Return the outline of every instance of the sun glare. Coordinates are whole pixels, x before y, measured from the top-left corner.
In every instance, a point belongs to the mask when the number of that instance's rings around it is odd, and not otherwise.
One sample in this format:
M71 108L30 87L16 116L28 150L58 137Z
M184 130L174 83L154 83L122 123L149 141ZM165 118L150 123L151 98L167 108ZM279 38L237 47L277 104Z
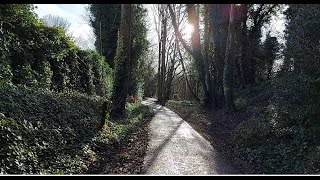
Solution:
M186 23L185 28L183 30L184 37L185 36L189 38L191 37L191 33L195 30L194 29L193 25L192 25L188 23Z

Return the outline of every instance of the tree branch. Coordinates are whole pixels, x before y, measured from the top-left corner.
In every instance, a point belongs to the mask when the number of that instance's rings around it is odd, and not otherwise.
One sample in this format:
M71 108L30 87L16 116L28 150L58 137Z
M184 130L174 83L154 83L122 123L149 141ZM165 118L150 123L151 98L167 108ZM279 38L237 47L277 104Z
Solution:
M170 4L167 4L167 5L169 9L170 14L172 19L172 24L174 28L175 34L178 39L186 50L193 56L194 56L194 52L192 51L190 46L187 45L187 44L182 37L182 36L178 28L177 22L176 20L176 16L173 11L172 6L171 8Z
M272 12L272 10L279 4L273 4L268 10L260 15L258 19L257 23L260 24L264 21L264 19L268 14Z
M182 67L182 71L184 75L187 85L188 88L193 98L198 102L200 102L200 100L192 89L189 82L186 72L186 70L184 64L182 55L180 49L178 41L177 43L177 48L179 56L179 58L178 58Z

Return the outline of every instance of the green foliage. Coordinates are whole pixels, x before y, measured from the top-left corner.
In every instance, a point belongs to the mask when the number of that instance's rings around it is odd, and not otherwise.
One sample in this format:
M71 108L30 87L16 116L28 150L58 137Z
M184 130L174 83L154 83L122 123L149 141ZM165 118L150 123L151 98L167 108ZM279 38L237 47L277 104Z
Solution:
M147 10L140 5L134 5L133 8L133 15L132 32L132 36L133 40L131 53L130 73L129 82L128 95L134 95L140 97L142 97L142 93L143 89L142 89L144 82L144 76L146 71L145 66L146 57L148 49L149 43L147 39L147 28L146 21L145 19L147 14Z
M260 173L273 173L277 174L284 173L289 173L310 174L319 173L319 163L320 158L319 143L320 123L319 119L320 105L316 97L319 96L320 89L319 83L307 75L290 73L281 77L275 78L271 84L267 83L261 85L261 87L255 87L256 91L252 90L247 94L252 96L249 98L247 111L252 113L251 119L242 123L237 129L235 134L231 141L235 151L243 155L251 162L257 165ZM245 95L245 92L240 93Z
M105 61L103 57L101 57L98 53L90 50L88 55L91 60L92 64L93 78L93 84L95 87L95 91L97 95L101 96L105 96L110 97L110 96L112 92L112 70L109 66Z
M129 54L131 47L129 42L130 40L129 36L131 24L131 18L124 18L122 15L121 20L121 27L119 31L118 45L117 46L115 58L114 63L115 61L114 74L114 84L112 97L113 105L114 107L112 112L111 113L112 116L123 116L124 114L125 109L126 97L128 94L129 73L130 58L130 54ZM128 7L124 8L122 14L126 14L123 12L125 12L129 13L130 9L131 9L132 5L128 5ZM127 16L131 16L131 13L130 15Z
M257 64L257 77L260 82L263 81L265 81L271 78L272 74L272 70L274 62L276 59L278 55L280 48L279 44L276 37L271 37L270 32L268 32L266 36L266 39L262 48L262 59L259 60Z
M0 84L7 83L11 83L12 79L12 75L13 77L11 70L11 68L9 64L0 64Z
M202 109L198 108L199 104L195 102L189 101L176 101L170 100L166 103L166 107L167 106L176 110L182 114L184 115L191 114L195 112L200 112L206 109ZM195 108L196 106L197 108Z
M30 64L26 64L28 65L22 66L21 71L17 73L21 75L20 79L21 83L21 84L26 85L32 87L32 86L36 86L37 84L36 76L34 71L31 68Z
M102 132L97 131L101 118L101 107L104 102L111 97L113 82L113 71L106 62L104 58L94 51L84 51L79 49L61 27L48 27L39 21L33 11L33 5L0 5L0 120L1 135L0 140L0 174L8 174L23 173L32 174L51 174L82 173L97 157L97 151L112 147L109 143L118 143L143 122L144 119L152 115L150 109L140 104L125 110L127 117L125 122L113 123L108 119L105 128ZM145 45L139 46L143 41L144 36L135 36L134 45L138 53L134 55L137 60L137 68L144 66L142 59ZM145 36L146 30L145 28L136 31L144 31ZM138 89L143 85L138 82Z
M126 114L125 121L117 121L115 122L111 121L107 121L107 125L100 134L93 139L94 145L95 143L94 149L100 150L109 144L115 143L119 143L126 138L127 135L135 130L135 128L140 126L142 123L151 118L154 114L153 110L146 106L139 103L140 104L134 104L126 103L126 111L125 109Z
M0 165L1 169L0 170L0 174L7 173L20 173L18 174L27 173L35 173L34 169L34 165L38 163L37 160L37 155L33 151L32 147L28 147L28 144L22 136L29 134L28 129L31 125L24 121L19 124L14 120L3 116L0 120L0 126L1 130L0 132L1 136L0 139L1 143L0 150L0 156L1 160Z
M237 97L235 100L235 106L241 108L239 109L246 107L247 103L247 100L241 97Z
M112 88L112 73L110 68L105 63L101 63L103 58L96 53L89 51L81 51L67 35L64 29L60 27L47 27L44 23L40 22L32 11L32 6L28 5L0 5L1 12L0 16L1 22L0 32L6 36L1 37L0 41L4 43L0 50L2 56L0 64L1 68L1 73L9 74L9 78L7 75L1 75L3 80L6 76L7 81L12 81L13 84L20 84L58 91L58 92L71 91L75 91L84 92L88 94L97 94L101 96L111 93ZM12 72L12 79L9 73Z
M33 8L33 5L25 4L1 4L0 7L0 43L1 41L0 49L1 61L6 59L6 57L10 52L10 46L14 45L15 48L18 49L21 43L20 44L18 40L19 38L18 32L30 26L30 24L36 21L35 16L36 15L32 12ZM24 33L28 33L27 29Z
M95 46L99 53L100 54L105 57L106 62L108 63L111 68L114 68L114 60L116 52L118 36L118 30L120 26L121 8L121 4L90 4L88 8L90 15L90 22L94 32L96 39ZM99 34L101 29L101 35Z
M320 158L319 144L320 124L320 104L318 98L320 94L319 77L319 32L316 30L319 25L319 18L320 13L318 5L311 5L291 4L286 12L287 19L285 59L281 75L275 77L269 81L264 82L257 86L249 87L239 92L236 101L236 105L250 118L242 123L238 126L234 135L230 142L235 152L244 157L258 168L256 173L295 174L315 174L320 172L320 168L319 164ZM258 72L261 80L270 79L271 71L271 67L279 49L277 41L268 34L264 46L264 57L258 63Z
M79 85L81 92L89 94L93 94L94 90L93 82L92 63L92 62L89 56L86 51L80 51L79 56L79 77Z
M289 6L286 12L287 18L288 20L286 28L286 44L287 48L285 50L285 60L283 69L286 71L290 70L301 71L310 75L320 76L320 63L319 58L320 60L319 40L320 34L318 30L320 26L319 17L320 19L320 5L316 4L293 4Z
M101 105L106 100L98 96L88 96L84 94L76 93L60 93L44 90L11 85L2 85L0 91L0 126L1 130L0 145L0 168L2 174L40 174L58 174L81 173L97 158L97 152L110 147L112 143L119 143L131 132L147 118L153 115L153 111L146 106L139 104L131 106L127 109L127 121L119 123L113 123L108 119L104 130L99 133L98 128L101 117Z
M52 79L53 72L51 70L50 65L47 61L43 61L40 66L40 70L42 70L42 72L39 72L39 87L46 89L50 89L50 88L52 84L51 77Z
M144 106L139 103L126 103L126 111L128 119L132 119L132 118L141 116L144 117L152 117L154 114L152 110L146 106Z
M96 134L100 118L100 107L104 99L97 97L88 97L82 94L76 93L64 94L49 91L26 88L17 86L7 85L0 88L0 96L1 100L0 105L0 112L5 114L6 119L1 121L3 128L9 128L13 134L8 134L10 131L1 131L4 135L1 136L6 139L1 142L1 152L11 151L12 147L17 154L4 154L2 159L9 159L0 166L4 168L3 173L53 173L58 170L63 170L64 173L79 173L81 169L85 168L85 162L88 164L86 155L83 149Z

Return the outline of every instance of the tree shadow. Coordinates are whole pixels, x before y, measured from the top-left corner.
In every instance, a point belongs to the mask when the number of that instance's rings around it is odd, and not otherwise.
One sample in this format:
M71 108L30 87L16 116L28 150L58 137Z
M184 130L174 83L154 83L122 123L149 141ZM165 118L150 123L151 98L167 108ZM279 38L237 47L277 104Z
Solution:
M165 146L169 143L172 138L176 133L180 127L183 122L183 120L180 120L177 124L175 128L173 130L169 132L169 136L167 136L167 137L158 147L153 150L152 149L152 154L153 154L151 158L148 161L145 166L143 171L142 172L144 175L147 171L155 161Z
M199 134L198 135L194 135L194 137L198 140L196 140L199 145L204 149L207 149L209 145L210 152L209 153L202 151L200 151L201 155L203 158L204 159L212 159L212 161L213 162L209 163L210 171L210 173L225 174L237 174L237 172L218 150L216 150L212 147L211 143L204 138Z
M174 123L173 130L170 131L168 136L154 149L152 149L150 153L152 157L147 159L142 173L147 173L147 172L155 162L165 147L170 141L177 132L181 126L184 122L192 129L191 133L195 140L201 150L196 152L206 161L209 168L209 172L207 173L214 174L236 174L236 171L224 157L224 156L213 148L210 142L205 139L186 122L182 118L178 123ZM181 117L170 110L163 107L154 103L154 102L150 100L145 103L145 105L148 105L154 109L155 113L162 111L165 111L165 116L161 118L179 118Z

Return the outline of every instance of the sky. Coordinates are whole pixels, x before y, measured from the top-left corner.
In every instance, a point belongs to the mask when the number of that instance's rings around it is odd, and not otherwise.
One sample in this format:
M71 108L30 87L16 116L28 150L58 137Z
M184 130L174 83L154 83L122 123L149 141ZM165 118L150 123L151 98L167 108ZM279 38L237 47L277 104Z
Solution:
M85 44L82 42L86 42L86 48L95 49L94 45L95 37L92 28L87 21L85 17L86 17L88 13L85 8L88 5L84 4L33 4L38 7L35 9L35 13L37 13L40 18L48 14L57 15L67 19L71 24L68 33L75 37L80 37L85 40L80 43L75 42L77 45L82 46ZM148 12L147 21L147 25L149 30L147 35L147 39L156 44L158 40L157 35L155 28L154 18L151 12L151 5L146 5Z
M92 28L87 21L85 17L87 13L85 7L88 5L82 4L33 4L38 7L35 9L35 13L37 13L40 19L41 18L48 14L57 15L61 17L66 18L71 24L68 33L72 35L73 37L77 38L81 37L82 41L82 42L86 42L85 46L87 46L83 48L95 49L94 47L94 43L95 39ZM84 43L80 44L79 42L76 42L77 46L78 45L84 46Z
M86 19L88 13L85 9L87 5L83 4L35 4L36 8L35 11L41 19L45 15L49 14L56 15L63 17L68 19L71 24L70 28L68 33L72 35L73 37L82 39L82 44L80 41L75 43L80 46L86 46L82 48L95 49L94 44L95 39L92 28ZM271 35L278 37L278 41L282 44L284 44L284 32L283 32L285 28L284 24L285 22L283 14L279 14L278 18L274 17L272 19L269 28L268 26L263 29L264 33L267 29L271 29ZM151 5L145 5L148 11L147 22L148 30L149 28L148 35L148 39L155 44L158 40L157 34L155 31L155 25L154 18L151 12ZM262 38L263 42L265 38L265 34Z

